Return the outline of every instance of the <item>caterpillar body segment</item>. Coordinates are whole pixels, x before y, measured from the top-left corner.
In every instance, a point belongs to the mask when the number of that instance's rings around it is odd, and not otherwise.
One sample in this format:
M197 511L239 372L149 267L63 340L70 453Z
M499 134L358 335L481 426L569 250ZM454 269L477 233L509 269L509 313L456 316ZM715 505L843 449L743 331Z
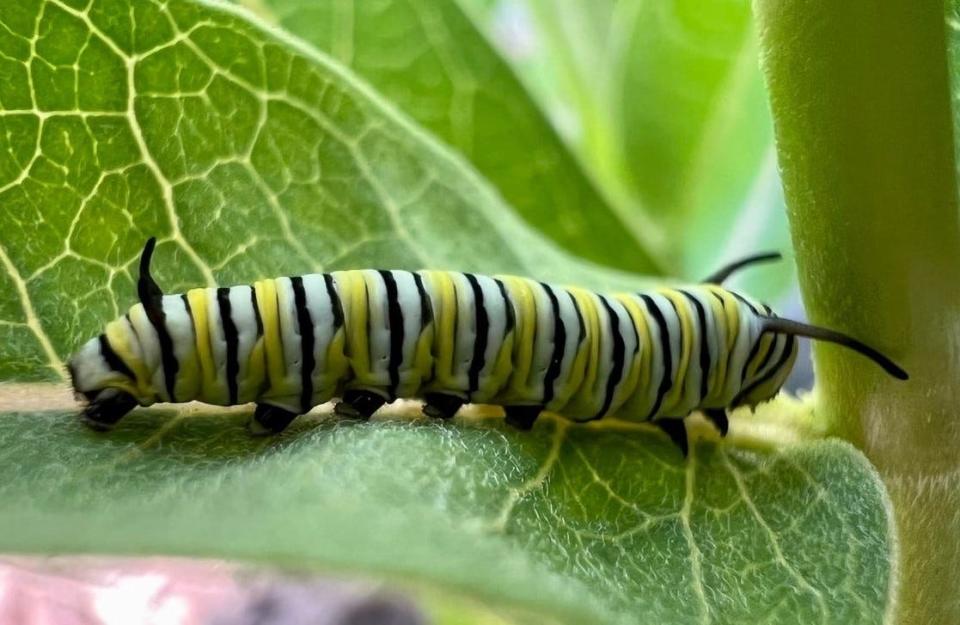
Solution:
M125 316L109 323L103 334L85 343L68 363L75 390L89 402L84 415L95 427L108 428L136 405L195 400L218 405L257 403L252 426L258 432L281 431L294 417L337 397L339 415L367 417L383 404L399 398L422 398L429 416L452 417L464 402L503 405L508 423L528 429L543 409L578 422L614 415L624 419L657 421L681 448L686 448L684 429L674 421L700 409L725 433L727 408L754 405L777 394L797 354L796 334L843 343L873 358L894 375L905 374L879 353L838 333L774 317L769 308L713 283L632 293L603 294L511 276L490 277L456 272L357 270L260 280L250 286L193 289L182 295L164 295L148 273L153 239L144 249L138 290L141 300Z

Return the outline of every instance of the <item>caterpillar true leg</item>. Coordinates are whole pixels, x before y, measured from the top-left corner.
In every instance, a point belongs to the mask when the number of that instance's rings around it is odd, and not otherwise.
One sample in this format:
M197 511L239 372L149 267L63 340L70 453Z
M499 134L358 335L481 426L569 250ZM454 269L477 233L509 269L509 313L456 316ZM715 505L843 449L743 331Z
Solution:
M725 410L721 408L714 408L710 409L704 409L703 412L707 419L713 423L717 428L722 436L726 437L729 427L729 421Z
M455 395L444 393L429 393L424 396L425 402L423 408L423 413L430 417L446 419L453 418L461 406L465 403L463 399Z
M297 414L278 407L266 404L257 404L254 414L248 426L249 430L256 435L261 435L276 434L281 432L298 416Z
M514 405L512 406L505 406L504 409L506 415L505 419L506 423L520 430L530 430L542 411L544 407L535 405Z
M683 418L662 418L654 421L653 423L666 433L674 444L680 449L685 458L688 454L688 436Z
M335 405L334 409L336 414L343 417L369 419L380 407L386 403L386 399L382 396L372 391L359 389L351 389L344 392L343 400Z
M83 413L84 419L89 426L96 430L102 431L109 430L120 419L136 407L138 403L136 399L128 393L110 389L101 392L92 400Z

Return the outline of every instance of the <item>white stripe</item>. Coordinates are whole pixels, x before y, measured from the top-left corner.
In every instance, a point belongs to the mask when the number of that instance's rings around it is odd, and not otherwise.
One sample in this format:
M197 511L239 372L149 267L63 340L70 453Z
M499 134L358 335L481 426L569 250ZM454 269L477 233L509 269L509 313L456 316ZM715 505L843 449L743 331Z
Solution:
M194 328L186 307L180 295L167 295L162 298L162 306L166 319L166 329L171 338L174 354L179 366L174 391L178 402L190 401L197 397L200 389L200 371L197 359ZM166 394L166 384L158 388L165 397Z
M619 322L618 326L624 347L623 366L620 379L615 387L607 414L613 413L624 404L633 389L627 387L627 382L633 371L635 353L638 341L637 332L630 315L622 303L612 296L605 297L605 299L617 315ZM612 351L611 353L611 370L612 366ZM606 393L606 385L602 392ZM613 343L611 335L611 348Z
M668 406L667 395L673 392L673 388L676 383L679 370L682 345L681 328L677 314L670 300L660 293L649 292L644 294L649 296L663 317L668 337L668 342L670 353L670 370L665 370L664 366L666 362L665 355L662 351L662 340L659 334L659 327L654 319L650 316L651 327L657 335L656 354L657 377L653 380L654 403L659 394L660 386L666 384L668 389L664 395L657 411L652 417L667 415L665 411ZM650 408L654 408L652 402Z
M454 271L451 275L456 288L457 310L457 320L455 332L455 347L453 355L453 374L461 388L449 390L465 391L468 389L469 381L468 376L476 339L475 314L475 300L472 288L464 274Z
M504 342L506 327L506 306L497 284L491 277L476 275L476 279L483 295L483 303L488 319L487 343L484 355L484 365L479 372L478 389L474 394L473 398L475 402L483 402L488 400L498 392L501 386L493 376L497 360Z
M301 372L302 366L301 343L294 294L292 284L288 277L275 279L278 307L278 316L285 368L285 372L283 384L284 399L289 399L291 406L297 406L299 412L299 398L301 390Z
M397 298L403 320L403 332L402 357L399 367L399 383L397 391L398 397L408 397L416 395L420 385L420 377L415 368L416 347L420 334L422 322L422 313L420 303L420 296L412 273L405 271L391 271L397 290Z
M581 329L576 310L570 294L564 287L550 285L558 301L560 317L564 325L565 333L565 341L559 374L554 383L554 397L547 407L551 411L560 411L582 382L582 375L575 379L571 377L573 366L577 355L579 336Z
M534 297L536 316L536 330L533 347L533 356L527 382L527 386L531 394L531 399L542 401L545 391L545 380L552 357L555 332L555 327L552 304L548 295L540 283L530 280L528 284Z
M263 379L252 379L250 364L251 354L257 339L257 324L252 302L252 287L246 286L236 286L229 289L229 299L231 306L231 317L237 330L238 336L237 356L239 365L237 378L238 386L238 403L245 403L255 400L263 383ZM266 364L262 363L260 369L265 372Z
M144 363L147 369L151 374L151 384L154 391L163 401L170 401L167 395L158 336L155 329L147 316L142 304L136 304L130 308L129 313L131 321L139 343Z

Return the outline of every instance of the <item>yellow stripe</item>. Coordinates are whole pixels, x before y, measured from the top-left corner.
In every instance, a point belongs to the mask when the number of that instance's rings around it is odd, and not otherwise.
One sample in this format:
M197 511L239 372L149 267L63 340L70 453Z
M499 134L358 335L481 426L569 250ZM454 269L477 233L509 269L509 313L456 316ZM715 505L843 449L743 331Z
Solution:
M685 304L685 297L677 291L670 289L658 289L659 293L673 302L681 328L681 349L676 378L673 381L673 386L664 398L662 406L673 406L678 403L683 393L686 380L686 373L688 372L692 348L693 328L693 321Z
M435 309L433 350L435 379L432 385L438 388L449 387L452 383L452 372L456 335L457 300L453 277L449 272L432 270L424 272L425 278L430 282L439 313Z
M264 381L266 377L265 348L265 342L263 336L259 336L252 346L247 362L247 372L244 380L241 380L238 386L246 391L241 393L239 398L241 402L254 400L259 396L264 385Z
M763 362L767 355L773 348L776 338L775 334L768 333L762 335L760 338L761 345L754 358L749 364L746 380L753 378L759 371L759 364Z
M208 323L208 296L207 289L198 288L188 291L187 296L190 306L189 312L192 318L195 330L196 352L200 365L200 380L201 384L200 397L206 399L214 399L217 394L216 369L212 348Z
M278 312L278 301L275 280L261 280L254 284L264 332L263 339L263 346L265 351L268 383L268 389L265 394L273 396L285 396L285 383L286 373L282 340Z
M594 387L598 372L600 357L600 324L596 296L587 290L575 287L568 287L567 290L575 297L583 319L585 332L585 339L579 348L571 375L571 380L576 376L580 378L581 382L563 412L573 414L592 414L601 400L597 399Z
M536 328L536 312L534 296L526 279L513 276L498 276L504 283L511 298L515 305L515 334L513 348L514 362L509 384L508 393L524 396L528 395L528 377L532 362Z
M112 386L119 388L137 397L153 398L152 385L145 365L141 359L137 357L130 344L129 340L131 332L124 318L114 320L107 324L105 331L106 338L111 348L135 374L136 380L131 382L124 374L116 373L116 382L111 382Z
M370 317L373 306L380 306L381 302L373 300L371 295L379 292L380 282L380 277L367 271L360 271L357 287L352 295L355 312L355 324L352 330L356 337L355 343L356 347L355 356L361 356L359 366L355 365L355 369L358 373L358 377L372 376L373 372L371 353Z
M762 401L776 394L785 382L787 377L792 369L797 355L797 343L795 340L792 345L792 349L790 354L781 367L777 369L775 374L765 383L754 389L747 398ZM788 345L784 345L785 350Z
M421 309L421 321L425 315L430 314L432 319L427 325L422 323L415 346L413 368L420 381L431 379L433 372L433 360L432 353L435 335L436 319L433 318L429 291L424 284L424 289L428 294L425 304L430 312ZM421 281L428 281L431 279L421 271Z
M565 291L574 298L583 323L583 338L576 345L574 355L568 375L561 385L568 404L577 392L586 387L585 370L590 359L592 346L595 342L594 338L596 334L591 324L588 314L584 310L584 291L578 294L576 289L572 287L565 287ZM579 328L577 328L578 336L579 340Z
M739 316L735 298L724 289L708 284L707 290L723 299L723 305L713 296L706 298L710 305L716 325L722 326L723 344L718 346L721 351L717 356L717 363L711 376L712 392L707 399L715 399L722 396L728 381L729 372L728 367L731 353L735 349L736 341L739 331Z
M617 294L613 296L625 307L635 328L639 343L639 350L635 353L630 376L623 388L629 389L626 396L628 397L642 389L645 390L649 388L651 373L651 339L649 329L646 322L646 317L641 310L637 301L631 294Z
M343 327L337 329L330 341L326 355L326 369L325 374L331 379L338 379L342 378L349 365L348 360L345 354L345 332Z
M728 356L732 356L737 347L740 338L741 326L741 309L738 300L729 292L723 289L718 289L726 304L725 308L729 334L728 337ZM732 377L737 376L734 382L739 385L739 376L742 371L737 371L727 370L728 379L724 381L726 386ZM731 363L735 359L727 357Z
M356 378L369 378L369 347L367 327L367 296L366 283L362 271L352 270L336 273L336 280L342 287L340 295L344 308L346 335L345 354L353 370Z

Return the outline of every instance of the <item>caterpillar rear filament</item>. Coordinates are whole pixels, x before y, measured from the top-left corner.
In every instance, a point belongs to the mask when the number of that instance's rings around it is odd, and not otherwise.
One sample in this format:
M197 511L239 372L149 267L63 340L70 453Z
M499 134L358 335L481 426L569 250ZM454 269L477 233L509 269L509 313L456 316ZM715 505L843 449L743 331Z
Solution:
M771 399L779 390L796 360L798 336L837 343L865 355L899 380L908 375L884 355L851 337L827 329L779 318L767 307L720 285L733 271L780 255L759 255L731 264L699 284L634 293L603 294L511 276L494 277L445 271L355 270L262 280L248 286L192 289L185 294L165 295L149 273L156 239L150 238L141 255L138 291L140 302L79 349L68 365L75 391L86 399L85 420L94 427L108 429L137 405L195 400L218 405L257 403L250 429L257 433L281 432L300 413L338 397L337 414L368 419L381 405L402 398L422 398L426 415L450 419L465 402L502 405L509 424L528 430L544 409L575 421L588 421L615 414L630 420L654 420L686 454L687 444L683 418L699 409L725 434L728 426L726 410Z

